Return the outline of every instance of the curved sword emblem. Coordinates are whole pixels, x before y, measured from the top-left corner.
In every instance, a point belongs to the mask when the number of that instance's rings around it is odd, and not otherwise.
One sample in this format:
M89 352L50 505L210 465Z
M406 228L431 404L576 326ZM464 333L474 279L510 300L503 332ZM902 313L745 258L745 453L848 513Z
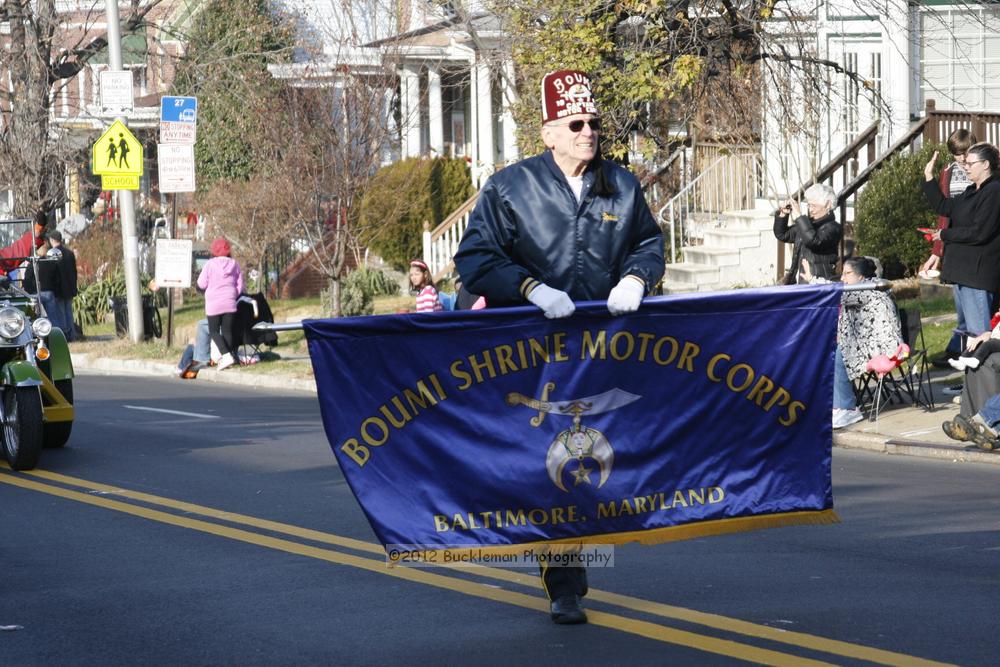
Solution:
M573 417L573 426L559 433L549 446L546 457L546 470L552 482L562 491L568 492L563 479L564 470L570 461L577 461L577 467L570 470L575 486L583 483L593 484L589 475L595 470L587 466L588 460L596 463L598 475L597 488L603 487L610 475L614 460L614 453L609 441L600 431L581 425L581 416L608 412L632 403L642 397L617 388L592 396L566 401L549 401L549 394L556 386L551 381L543 386L541 397L537 399L515 392L508 393L506 401L511 407L523 405L539 412L530 421L531 425L537 427L543 424L546 414L553 413Z

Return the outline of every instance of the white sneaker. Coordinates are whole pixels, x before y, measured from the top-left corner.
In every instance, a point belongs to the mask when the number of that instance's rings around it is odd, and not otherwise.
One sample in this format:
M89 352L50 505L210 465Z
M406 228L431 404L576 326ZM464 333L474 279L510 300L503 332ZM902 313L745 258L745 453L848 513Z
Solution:
M227 353L220 358L217 367L217 371L221 371L235 364L235 360L231 353Z
M865 417L863 415L859 410L856 409L852 410L843 410L835 411L833 419L833 429L840 429L860 421Z
M948 362L950 366L957 370L962 371L969 369L977 369L981 362L975 357L969 356L961 356L956 359L949 359Z

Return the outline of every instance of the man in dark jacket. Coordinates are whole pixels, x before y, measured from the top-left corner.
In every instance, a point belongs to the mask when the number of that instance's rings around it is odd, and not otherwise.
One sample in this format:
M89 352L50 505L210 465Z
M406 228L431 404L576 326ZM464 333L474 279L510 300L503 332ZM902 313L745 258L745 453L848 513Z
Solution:
M48 233L49 243L53 249L61 251L61 257L58 263L59 281L55 294L56 298L56 307L60 310L61 320L65 326L64 333L68 341L76 339L76 334L72 308L73 297L78 294L77 281L77 271L75 253L63 244L62 234L56 229Z
M600 125L588 75L582 72L562 70L546 74L542 82L542 136L548 151L499 170L483 187L454 261L466 289L484 296L489 307L535 304L549 318L567 317L575 311L574 300L607 299L607 308L614 316L638 310L642 297L657 286L665 269L662 234L648 208L638 181L630 172L599 157L598 140ZM579 601L588 591L584 567L542 567L542 583L549 598L552 621L564 624L583 623L587 620Z
M814 184L805 191L804 198L808 207L808 214L797 217L793 226L788 225L794 202L788 201L775 213L773 231L778 241L792 243L794 247L791 264L784 281L785 285L808 282L802 277L804 262L808 262L810 270L813 276L830 280L835 278L839 245L844 230L834 217L833 208L836 203L836 196L833 188L824 184Z
M33 265L29 263L24 270L23 288L29 293L33 294L37 293L45 314L53 326L64 330L65 325L62 320L62 314L56 303L56 293L60 287L60 277L58 267L60 251L51 248L46 242L36 250L36 256L40 259Z

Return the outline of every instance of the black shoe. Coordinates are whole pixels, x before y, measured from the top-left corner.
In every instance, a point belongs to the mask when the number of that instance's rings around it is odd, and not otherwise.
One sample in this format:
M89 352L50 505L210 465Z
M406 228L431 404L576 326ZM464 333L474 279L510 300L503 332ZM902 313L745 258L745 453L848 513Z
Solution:
M578 595L567 595L558 598L550 602L550 615L553 622L557 624L582 624L587 622L587 617L580 604Z
M950 368L948 361L952 359L956 359L960 356L957 354L954 355L948 354L936 357L930 361L933 367L941 369L946 369Z

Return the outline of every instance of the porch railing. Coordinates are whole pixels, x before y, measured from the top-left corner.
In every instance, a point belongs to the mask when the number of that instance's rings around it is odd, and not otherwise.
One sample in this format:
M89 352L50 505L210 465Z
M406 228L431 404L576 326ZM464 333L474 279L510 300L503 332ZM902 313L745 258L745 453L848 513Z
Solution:
M429 222L425 221L422 242L423 257L426 262L435 282L449 275L454 269L453 258L458 248L459 243L468 225L469 217L478 199L478 191L468 199L457 209L432 230Z
M811 179L801 186L792 198L800 198L806 189L814 183L832 183L837 172L843 170L843 189L838 193L837 202L840 219L847 229L847 211L849 202L852 206L858 193L874 173L884 166L891 157L905 150L916 152L925 141L936 143L944 142L953 131L960 128L970 129L979 141L987 141L995 145L1000 137L1000 113L986 112L966 112L937 110L935 100L926 100L925 117L914 123L904 135L876 158L876 139L878 128L878 120L868 128L850 145L835 157ZM784 273L785 243L778 243L775 279L780 282ZM859 172L859 157L863 150L867 155L867 166ZM843 257L845 248L843 239L840 252Z
M726 210L752 208L760 189L762 166L759 154L749 146L720 151L709 166L688 183L658 210L659 222L669 230L671 251L667 263L679 262L678 246L689 245L693 239L701 238L707 225L704 219L698 220L697 213L718 220Z

